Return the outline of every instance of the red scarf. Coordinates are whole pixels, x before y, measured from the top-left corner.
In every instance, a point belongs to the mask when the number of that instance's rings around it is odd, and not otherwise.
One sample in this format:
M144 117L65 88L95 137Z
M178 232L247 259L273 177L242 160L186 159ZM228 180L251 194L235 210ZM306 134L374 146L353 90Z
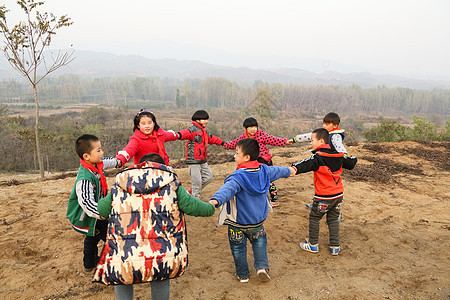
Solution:
M237 167L236 170L242 168L250 168L252 169L257 168L262 165L262 164L255 160L254 161L250 161L242 164Z
M103 165L104 167L103 161L99 163L96 164L97 167L91 165L86 162L82 159L80 157L80 162L82 167L96 173L100 174L100 182L102 187L103 193L103 197L106 196L107 192L107 183L106 178L103 171Z
M203 134L203 136L202 141L205 146L205 152L209 141L209 137L205 129L202 124L199 123L195 121L194 120L191 124L195 125L201 129Z
M154 130L152 133L152 134L154 137L156 141L156 144L158 148L158 154L162 156L164 159L165 151L163 149L163 145L161 141L159 139L157 133L158 132Z

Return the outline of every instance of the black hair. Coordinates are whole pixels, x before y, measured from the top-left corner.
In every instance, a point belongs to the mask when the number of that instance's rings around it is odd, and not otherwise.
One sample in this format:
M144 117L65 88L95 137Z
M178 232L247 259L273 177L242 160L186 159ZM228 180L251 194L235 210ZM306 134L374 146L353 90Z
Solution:
M159 163L164 165L165 163L164 159L158 154L156 153L150 153L145 155L140 159L139 164L144 162L146 161L150 162L154 162Z
M209 118L209 114L204 110L197 110L192 116L192 121L203 120L208 120Z
M156 119L153 113L145 109L141 109L138 114L134 117L134 125L133 132L137 129L139 129L139 126L140 120L142 116L146 116L151 118L154 124L154 130L157 131L158 131L160 127L159 126L156 121Z
M75 148L78 155L81 159L83 159L83 155L87 153L89 154L93 149L92 142L93 142L99 141L99 138L93 135L89 134L84 134L77 139L76 142Z
M239 147L244 155L249 155L250 157L250 161L257 160L259 156L260 152L259 146L258 142L254 139L250 138L246 138L246 139L239 140L236 144L236 148Z
M243 126L246 130L249 127L255 126L258 127L258 124L256 119L252 117L248 117L250 118L246 118L243 123Z
M318 140L323 139L327 145L329 142L329 133L326 129L322 128L318 128L313 131L312 134L316 134L316 139Z
M329 112L331 113L326 114L323 119L323 123L332 123L334 125L339 125L340 121L340 118L338 114L333 112Z

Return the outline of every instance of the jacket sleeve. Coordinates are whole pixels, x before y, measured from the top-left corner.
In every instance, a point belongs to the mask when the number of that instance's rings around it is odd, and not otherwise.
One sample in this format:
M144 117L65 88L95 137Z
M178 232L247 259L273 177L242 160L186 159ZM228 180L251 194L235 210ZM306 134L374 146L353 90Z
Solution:
M111 193L109 193L103 198L99 199L98 206L98 211L101 217L106 218L104 219L108 218L111 212L112 206L112 202Z
M357 158L354 156L350 156L352 157L346 157L344 160L343 164L343 168L348 169L353 169L355 166L357 162Z
M342 136L339 134L333 134L331 138L331 141L333 145L336 150L336 151L340 152L347 153L347 151L344 145L343 144Z
M217 207L222 205L232 199L236 194L242 190L241 186L235 180L231 179L227 180L224 184L211 198L216 200L220 203L217 206Z
M231 141L227 142L223 145L225 149L235 149L236 147L236 143L240 140L244 138L244 135L241 135L241 136Z
M268 166L268 170L270 178L271 183L272 182L280 178L286 178L290 177L290 173L291 171L288 167L272 166Z
M224 143L225 142L221 139L211 134L209 135L208 144L210 144L223 145Z
M264 132L261 137L261 141L265 144L276 146L280 146L282 147L286 146L287 138L281 138L270 135Z
M211 216L214 214L215 210L214 206L210 203L204 202L196 198L189 194L183 186L179 186L177 191L178 203L180 210L189 215L196 216Z
M164 140L164 142L170 141L174 141L178 139L179 136L175 131L171 130L167 130L169 131L164 131L164 136L163 134Z
M319 167L319 164L317 159L315 155L314 154L309 157L310 158L303 159L303 160L293 164L292 166L296 168L297 170L296 174L305 173L311 171L317 171Z
M104 165L103 169L105 170L107 169L116 168L118 164L118 162L116 158L112 157L107 157L109 158L103 158L102 160L104 164Z
M94 191L94 185L91 181L87 180L81 180L76 183L76 191L78 203L85 213L90 217L98 219L102 219L99 213L98 208L98 204L95 200Z
M177 132L178 136L179 134L179 139L182 140L192 140L194 136L193 136L192 132L188 129L184 129Z
M139 142L134 137L130 138L129 142L126 147L117 153L116 158L116 159L120 160L122 164L120 165L124 166L126 162L127 162L133 157L134 157L137 152L139 146Z

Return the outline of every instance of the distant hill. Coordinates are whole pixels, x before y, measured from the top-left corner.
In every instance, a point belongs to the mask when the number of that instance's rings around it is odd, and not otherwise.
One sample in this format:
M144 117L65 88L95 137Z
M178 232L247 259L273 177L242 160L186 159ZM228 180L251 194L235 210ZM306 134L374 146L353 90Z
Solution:
M203 79L209 77L222 77L232 81L251 84L256 80L260 80L271 83L297 84L304 85L342 85L347 86L355 84L365 88L369 88L384 85L388 87L405 87L417 89L450 88L450 80L427 80L389 75L376 75L368 72L358 73L346 73L332 72L316 73L296 68L284 68L254 69L243 67L236 67L220 66L192 60L158 59L150 59L135 55L119 55L88 51L75 51L76 59L70 64L53 73L53 76L64 74L72 74L91 77L125 77L129 76L150 77L165 77L182 79L191 78ZM0 55L0 80L19 77L18 72L12 69L4 57Z

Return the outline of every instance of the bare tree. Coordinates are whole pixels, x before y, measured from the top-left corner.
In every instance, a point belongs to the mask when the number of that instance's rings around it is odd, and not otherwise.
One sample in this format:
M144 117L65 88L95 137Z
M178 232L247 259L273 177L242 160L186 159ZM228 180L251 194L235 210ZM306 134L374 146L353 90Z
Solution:
M69 26L74 24L66 14L58 18L51 13L44 12L42 14L36 9L45 3L44 2L32 0L19 0L17 3L25 14L26 20L20 22L12 28L8 27L6 14L9 12L4 5L0 6L0 32L5 37L4 41L5 45L2 49L11 66L27 79L32 86L35 100L35 128L36 150L39 166L41 178L44 178L44 172L43 163L40 151L39 136L39 110L37 88L37 84L45 77L59 68L68 64L74 59L73 52L62 52L59 50L56 54L43 52L49 48L53 35L55 35L57 30L65 26ZM51 60L47 60L45 55L49 55Z

